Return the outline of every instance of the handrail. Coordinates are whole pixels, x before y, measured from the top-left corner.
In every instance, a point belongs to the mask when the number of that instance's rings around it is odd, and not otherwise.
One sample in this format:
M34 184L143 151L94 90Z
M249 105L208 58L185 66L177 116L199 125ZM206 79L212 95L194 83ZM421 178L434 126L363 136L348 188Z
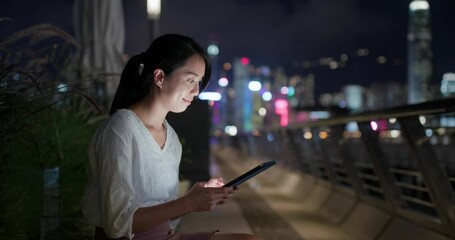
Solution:
M257 135L246 141L260 141L254 152L258 153L262 152L265 157L281 159L290 167L301 166L303 173L313 175L336 186L351 189L364 201L372 199L378 199L385 204L385 209L393 216L399 216L423 225L427 228L434 229L455 238L455 204L453 184L455 180L455 176L447 175L445 171L440 165L442 161L430 144L426 135L425 128L419 121L419 116L455 114L455 97L417 104L361 113L347 114L319 120L293 124L287 127L271 127L263 129L264 134ZM397 143L380 141L380 135L372 130L369 121L376 120L385 118L396 118L403 140ZM341 125L349 122L356 122L360 131L360 141L347 141L343 133L345 127ZM327 127L331 132L331 136L326 139L322 139L317 136L305 140L301 130L318 130L317 127ZM398 151L407 150L406 161L400 157L388 157L388 153L394 149ZM356 150L354 156L344 148L347 146L363 148L364 154L360 155ZM394 161L399 161L411 163L405 167L394 165ZM434 225L434 218L439 221L438 225ZM271 140L266 137L270 134L274 136ZM241 134L240 138L250 136ZM371 200L372 204L378 202ZM266 146L269 141L270 147Z
M302 123L293 123L288 126L287 129L292 129L308 127L319 126L333 125L351 122L363 122L368 121L372 119L389 118L395 118L412 116L419 115L441 114L455 111L455 98L447 98L439 100L410 105L405 105L397 107L387 109L371 111L360 113L353 113L345 115L336 116L328 119L322 119L315 121L310 121ZM274 126L266 129L268 130L272 130L283 127Z

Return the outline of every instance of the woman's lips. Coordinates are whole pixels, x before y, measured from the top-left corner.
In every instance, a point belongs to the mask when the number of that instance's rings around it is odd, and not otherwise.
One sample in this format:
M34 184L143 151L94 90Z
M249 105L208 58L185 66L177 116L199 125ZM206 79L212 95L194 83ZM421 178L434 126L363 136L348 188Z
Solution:
M183 100L186 104L190 105L192 101L191 100L183 99Z

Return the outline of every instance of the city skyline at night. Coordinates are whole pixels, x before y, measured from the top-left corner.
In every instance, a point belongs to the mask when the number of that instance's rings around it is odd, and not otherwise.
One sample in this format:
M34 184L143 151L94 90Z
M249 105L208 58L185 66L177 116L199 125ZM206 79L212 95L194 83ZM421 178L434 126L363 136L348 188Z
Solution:
M162 2L162 8L159 24L161 34L173 32L190 35L203 45L215 43L219 46L218 63L231 62L236 58L248 57L255 66L267 65L272 68L283 67L289 75L298 74L305 75L314 74L316 94L339 91L344 86L350 84L368 85L379 82L393 82L406 83L408 17L409 1L394 1L366 2L354 0L321 2L309 0L301 1L292 0L280 1L221 1L213 2L201 0L188 2L184 1L168 0ZM40 23L51 23L72 34L74 32L73 13L73 1L59 1L44 0L36 2L31 1L27 9L22 8L22 4L12 1L2 1L0 15L15 20L2 22L2 37L18 30ZM450 10L455 8L455 2L448 0L434 0L429 2L431 10L432 44L434 67L432 83L437 85L445 73L454 71L455 59L455 31L450 26ZM150 28L145 7L136 1L123 1L125 16L125 53L129 55L135 54L147 47L150 41L148 32ZM332 63L338 64L336 70L333 64L323 62L331 59ZM366 50L368 54L360 53Z

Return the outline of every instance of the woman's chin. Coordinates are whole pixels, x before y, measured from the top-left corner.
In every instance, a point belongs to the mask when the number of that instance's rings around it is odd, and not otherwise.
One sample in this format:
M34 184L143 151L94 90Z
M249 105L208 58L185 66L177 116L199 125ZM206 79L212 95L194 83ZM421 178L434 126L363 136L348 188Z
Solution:
M181 113L185 111L188 107L189 106L184 106L186 107L182 107L176 108L171 110L171 112L176 113Z

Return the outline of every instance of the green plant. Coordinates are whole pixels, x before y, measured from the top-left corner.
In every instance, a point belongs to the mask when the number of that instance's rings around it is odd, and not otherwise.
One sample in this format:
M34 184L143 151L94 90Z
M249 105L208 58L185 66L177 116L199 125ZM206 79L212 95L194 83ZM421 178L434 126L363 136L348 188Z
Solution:
M88 238L91 229L83 223L79 209L79 200L86 180L88 163L86 149L98 123L104 116L99 106L86 93L88 89L83 88L85 80L78 79L77 68L73 64L73 56L79 45L75 39L57 27L50 25L37 25L13 34L0 42L0 174L3 179L0 186L0 238L11 239L37 239L41 238L74 239ZM50 186L45 180L46 172L50 169L57 169L55 178L56 184ZM47 225L51 225L50 229L43 232Z

